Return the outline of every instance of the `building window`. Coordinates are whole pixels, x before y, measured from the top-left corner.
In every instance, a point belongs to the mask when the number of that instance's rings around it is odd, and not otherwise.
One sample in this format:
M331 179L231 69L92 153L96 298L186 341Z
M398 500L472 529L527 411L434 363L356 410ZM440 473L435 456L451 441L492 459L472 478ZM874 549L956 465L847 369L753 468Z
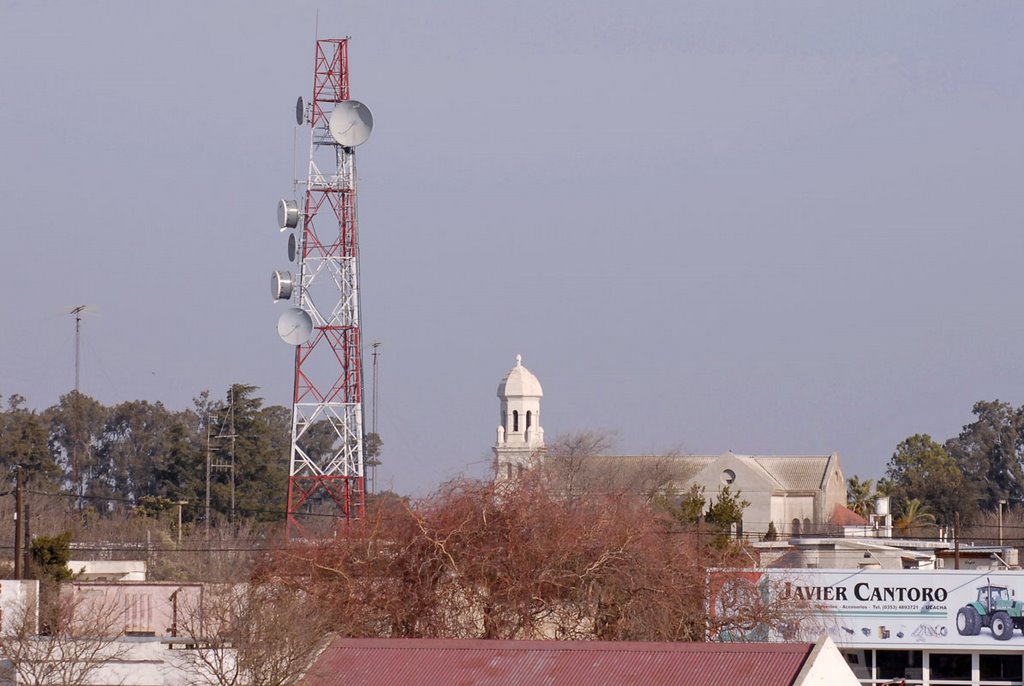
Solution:
M971 681L971 653L942 653L930 652L929 657L930 679L935 680L958 680ZM1019 656L1016 663L1020 664Z
M519 414L517 410L514 410L512 414L513 414L513 432L519 432Z
M881 680L894 680L911 679L920 681L922 672L922 651L916 650L905 651L901 650L876 650L877 671L875 677Z
M981 653L979 657L979 668L981 681L1008 681L1021 682L1024 677L1024 671L1022 671L1022 658L1020 654L987 654Z
M791 525L791 534L796 535L800 535L801 531L801 524L799 518L793 518Z
M532 424L532 411L527 411L526 414L526 430L529 430Z
M722 484L727 485L731 485L735 481L736 477L735 472L730 469L725 469L722 473L721 480Z

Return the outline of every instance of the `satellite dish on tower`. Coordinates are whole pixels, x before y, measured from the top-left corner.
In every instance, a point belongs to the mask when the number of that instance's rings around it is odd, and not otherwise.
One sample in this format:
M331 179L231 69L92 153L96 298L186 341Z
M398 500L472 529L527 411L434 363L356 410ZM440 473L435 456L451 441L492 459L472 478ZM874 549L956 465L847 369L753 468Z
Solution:
M279 271L275 270L272 274L272 283L271 285L272 295L275 302L284 299L290 299L294 288L294 280L290 271Z
M296 105L296 121L299 126L303 125L305 117L305 109L303 99L301 96L299 96Z
M298 224L299 218L299 210L297 201L281 199L278 205L278 225L281 231L291 228L295 228Z
M353 100L347 100L338 103L330 116L328 126L332 138L339 144L346 147L354 147L366 142L373 128L373 118L369 108L360 102Z
M289 261L294 262L296 258L297 254L297 242L294 234L289 234L287 246L287 252Z
M291 345L301 345L308 340L313 328L312 320L309 314L300 308L292 307L284 311L279 318L277 325L278 333L282 340Z

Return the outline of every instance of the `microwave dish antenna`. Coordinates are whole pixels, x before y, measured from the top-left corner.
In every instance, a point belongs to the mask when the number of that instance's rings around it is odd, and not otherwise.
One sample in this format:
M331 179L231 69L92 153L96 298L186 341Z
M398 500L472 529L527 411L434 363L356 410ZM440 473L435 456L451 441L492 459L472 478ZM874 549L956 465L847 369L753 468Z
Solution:
M277 216L279 229L283 232L288 229L296 228L299 222L300 214L297 201L281 199L278 204Z
M338 103L330 115L328 126L331 137L340 145L349 148L359 146L367 141L373 128L373 117L368 107L359 101L347 100Z
M277 325L278 333L282 340L290 345L303 345L309 338L313 329L312 317L305 311L296 307L292 307L285 310L279 317Z
M274 302L290 299L294 289L294 279L291 272L275 270L272 274L271 285L271 291Z

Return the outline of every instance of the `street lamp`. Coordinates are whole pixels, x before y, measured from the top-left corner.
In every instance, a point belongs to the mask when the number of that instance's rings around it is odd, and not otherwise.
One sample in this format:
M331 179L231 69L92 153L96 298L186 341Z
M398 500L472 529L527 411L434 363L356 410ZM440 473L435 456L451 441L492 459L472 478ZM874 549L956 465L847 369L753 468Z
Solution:
M178 500L173 504L177 505L178 510L177 541L177 546L179 549L181 545L182 529L182 507L189 504L189 501L185 500Z
M1007 504L1007 499L999 499L998 504L998 535L999 545L1002 546L1003 544L1003 506Z

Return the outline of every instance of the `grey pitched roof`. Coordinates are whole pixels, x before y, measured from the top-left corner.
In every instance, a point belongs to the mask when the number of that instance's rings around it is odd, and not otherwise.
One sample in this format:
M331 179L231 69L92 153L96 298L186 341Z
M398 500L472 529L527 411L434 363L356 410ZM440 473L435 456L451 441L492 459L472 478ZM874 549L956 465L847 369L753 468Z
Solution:
M692 480L704 469L722 457L722 455L626 455L614 456L605 455L577 458L579 473L589 479L600 479L610 485L641 482L648 487L672 482L681 484ZM770 455L744 455L734 454L735 458L747 463L749 467L763 474L768 481L776 484L777 489L792 492L820 490L828 475L833 455L800 455L792 456Z
M688 481L713 462L719 456L679 455L624 455L620 456L597 456L590 458L595 465L599 464L606 468L611 467L627 470L634 470L645 469L657 472L665 476L666 480L675 481Z
M831 455L808 456L750 456L749 459L759 465L779 483L781 488L788 491L813 491L821 488L830 465Z

